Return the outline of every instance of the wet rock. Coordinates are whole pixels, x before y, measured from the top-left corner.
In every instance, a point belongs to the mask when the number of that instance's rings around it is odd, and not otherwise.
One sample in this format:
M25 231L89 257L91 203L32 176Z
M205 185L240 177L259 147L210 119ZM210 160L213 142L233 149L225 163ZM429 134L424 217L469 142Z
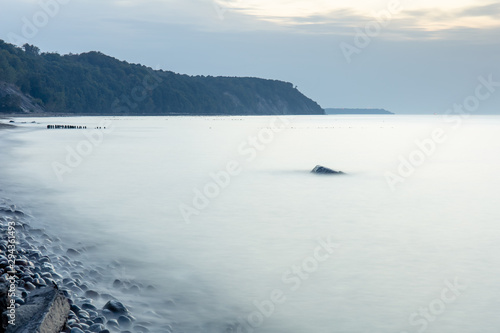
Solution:
M75 285L73 285L70 289L76 294L80 295L83 294L83 290L77 286Z
M117 299L112 296L113 295L107 294L101 294L101 298L107 301L111 300L112 299L116 300Z
M123 282L117 279L115 281L114 279L113 286L114 288L118 288L122 286L123 284Z
M71 327L75 324L79 322L75 319L69 319L67 322L67 326Z
M89 327L89 331L94 332L99 332L105 329L104 325L100 324L96 323L98 324L94 324Z
M115 319L111 319L106 322L108 323L106 323L109 328L118 330L119 329L119 325L117 321Z
M25 302L24 299L21 298L17 296L14 296L12 299L14 300L16 304L22 305L26 303Z
M44 263L50 263L50 258L47 256L43 256L39 258L39 262L43 264ZM46 248L43 246L42 246L39 248L46 251Z
M107 309L105 309L101 311L102 315L106 317L107 318L114 318L115 316L115 314L111 311Z
M140 288L136 285L132 285L129 289L125 289L124 292L130 294L139 294L140 292Z
M42 264L42 271L45 272L50 272L54 271L54 267L51 263L47 262L46 262Z
M89 325L84 323L80 323L81 329L85 330L89 330L87 329L91 326Z
M98 312L91 310L87 310L87 311L89 314L90 318L95 318L99 315Z
M115 314L121 314L119 315L127 314L128 312L127 308L120 302L115 300L110 300L104 305L103 309L108 310Z
M46 287L33 292L27 298L26 304L19 307L16 311L16 325L9 325L6 330L6 333L37 332L60 332L63 328L68 316L70 310L70 306L68 301L60 291L52 287Z
M340 171L336 171L329 168L324 167L319 165L316 165L311 172L311 173L322 174L344 174L344 173Z
M99 297L99 293L95 292L97 291L91 290L87 290L85 293L85 297L87 297L93 299L97 299Z
M66 253L69 256L76 256L80 255L80 252L74 249L71 248L67 250Z
M93 269L89 271L89 275L92 277L97 278L101 278L102 276L102 274L97 271L98 270Z
M34 283L38 286L45 286L47 285L44 279L40 278L36 278L38 279L35 279Z
M89 303L83 303L82 305L82 309L87 310L91 310L96 311L97 309L93 304Z
M28 261L24 259L16 259L15 261L15 265L27 266L28 265Z
M129 317L122 315L117 319L119 326L125 328L129 328L131 326L132 322L132 321Z
M77 314L78 316L79 317L85 319L90 319L90 316L88 312L84 310L80 310L80 312L79 310Z
M70 307L70 310L74 313L76 314L77 313L81 310L82 310L78 305L74 304L73 303Z

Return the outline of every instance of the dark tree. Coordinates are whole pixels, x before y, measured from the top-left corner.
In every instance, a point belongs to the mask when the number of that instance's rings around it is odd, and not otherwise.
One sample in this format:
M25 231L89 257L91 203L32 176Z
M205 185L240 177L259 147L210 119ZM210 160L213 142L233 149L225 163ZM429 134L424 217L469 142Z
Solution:
M33 45L27 44L27 43L23 45L24 51L25 49L26 54L33 56L38 56L40 53L40 49L37 47Z

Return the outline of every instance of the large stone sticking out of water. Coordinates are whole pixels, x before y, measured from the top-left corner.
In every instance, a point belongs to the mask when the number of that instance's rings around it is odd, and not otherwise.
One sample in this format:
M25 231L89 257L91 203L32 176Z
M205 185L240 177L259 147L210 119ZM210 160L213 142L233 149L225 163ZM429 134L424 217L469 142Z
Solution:
M312 171L311 171L312 173L321 174L344 174L344 173L340 171L336 171L319 165L316 165Z

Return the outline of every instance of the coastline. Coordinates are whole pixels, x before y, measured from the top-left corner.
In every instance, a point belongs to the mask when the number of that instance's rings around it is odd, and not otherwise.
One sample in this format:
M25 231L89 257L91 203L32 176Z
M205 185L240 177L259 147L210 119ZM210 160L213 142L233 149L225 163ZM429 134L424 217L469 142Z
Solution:
M64 325L49 332L60 333L89 332L108 333L113 330L137 332L132 327L135 319L126 307L111 295L98 293L90 288L105 277L97 270L84 266L78 257L84 253L85 249L79 249L67 248L63 241L59 237L50 235L42 228L33 228L29 222L34 218L27 214L8 199L0 198L0 283L6 291L5 295L5 308L1 309L12 315L8 322L1 320L6 327L6 333L13 332L22 327L37 325L41 319L36 317L52 317L56 315L62 318ZM46 292L54 294L61 300L66 303L66 308L56 305L45 308L39 316L26 315L26 305L32 307L36 305L31 296ZM101 307L95 306L98 298L108 303ZM13 304L11 308L6 307L9 304Z

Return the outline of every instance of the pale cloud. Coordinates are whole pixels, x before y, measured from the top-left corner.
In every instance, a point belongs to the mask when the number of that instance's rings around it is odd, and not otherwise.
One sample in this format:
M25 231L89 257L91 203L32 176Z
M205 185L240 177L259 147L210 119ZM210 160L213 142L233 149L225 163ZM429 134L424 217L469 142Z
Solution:
M292 29L297 32L305 32L339 34L339 29L346 27L359 27L374 19L378 13L385 10L390 6L391 0L356 1L348 0L329 1L323 0L278 0L274 1L252 0L213 0L224 11L226 19L234 15L245 16L254 20L245 28L250 29L260 27L259 22L265 22L273 24L277 29ZM422 37L421 32L437 33L432 34L432 38L438 38L439 33L449 30L460 29L495 29L500 27L500 4L487 1L458 0L452 1L440 0L403 1L393 0L400 4L401 11L392 18L390 27L386 31L385 36L399 35L409 39L411 32L417 32L413 37ZM242 21L238 26L242 29Z
M254 15L262 17L268 16L273 17L296 17L309 16L342 9L347 8L363 15L367 15L371 13L388 7L391 2L398 2L404 7L412 10L430 8L439 8L442 10L454 10L483 3L485 1L477 0L421 0L417 1L405 0L338 0L334 1L328 0L212 0L222 7L242 11L250 15Z

